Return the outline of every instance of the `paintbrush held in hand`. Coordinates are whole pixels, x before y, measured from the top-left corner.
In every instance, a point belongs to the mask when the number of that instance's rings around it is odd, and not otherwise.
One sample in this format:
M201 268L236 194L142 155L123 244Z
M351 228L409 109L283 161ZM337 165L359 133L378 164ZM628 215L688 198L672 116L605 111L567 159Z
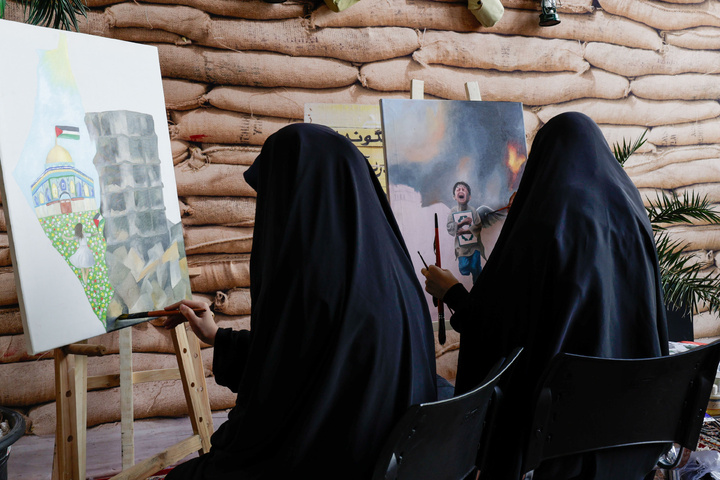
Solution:
M116 318L119 320L134 319L149 318L167 316L180 314L180 310L156 310L158 311L137 312L139 313L123 314ZM206 309L199 309L197 308L192 310L198 315L203 313Z

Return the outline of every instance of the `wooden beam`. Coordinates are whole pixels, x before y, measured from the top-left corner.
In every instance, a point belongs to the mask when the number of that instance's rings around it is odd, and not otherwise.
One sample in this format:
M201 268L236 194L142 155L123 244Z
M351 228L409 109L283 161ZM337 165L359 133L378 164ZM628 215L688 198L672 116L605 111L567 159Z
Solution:
M194 435L149 458L142 461L112 477L110 480L130 480L143 479L180 460L190 454L201 449L201 441L199 435Z

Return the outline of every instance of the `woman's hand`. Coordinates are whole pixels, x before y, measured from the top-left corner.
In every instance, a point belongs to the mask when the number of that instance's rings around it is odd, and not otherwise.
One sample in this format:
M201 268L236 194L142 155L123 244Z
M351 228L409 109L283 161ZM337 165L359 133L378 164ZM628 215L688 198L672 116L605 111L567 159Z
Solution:
M440 300L442 300L449 289L455 284L460 283L449 270L439 268L435 265L431 265L427 268L421 269L421 273L426 277L425 290L434 297Z
M182 315L174 315L167 317L163 324L166 329L174 328L178 325L186 320L188 321L192 330L199 339L203 342L210 345L214 345L215 338L218 328L214 318L213 312L209 309L209 305L205 302L192 300L183 300L172 305L165 307L165 310L179 310ZM203 309L199 316L192 309Z

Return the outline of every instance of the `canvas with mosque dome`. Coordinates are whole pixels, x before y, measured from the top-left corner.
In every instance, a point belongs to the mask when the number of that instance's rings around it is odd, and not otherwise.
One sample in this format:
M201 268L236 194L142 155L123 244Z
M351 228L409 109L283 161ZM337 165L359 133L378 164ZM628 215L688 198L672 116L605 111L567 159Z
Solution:
M158 57L156 47L0 20L0 63L6 66L0 76L0 158L3 206L5 210L18 297L28 353L35 353L66 345L145 320L118 320L122 315L158 309L191 296Z

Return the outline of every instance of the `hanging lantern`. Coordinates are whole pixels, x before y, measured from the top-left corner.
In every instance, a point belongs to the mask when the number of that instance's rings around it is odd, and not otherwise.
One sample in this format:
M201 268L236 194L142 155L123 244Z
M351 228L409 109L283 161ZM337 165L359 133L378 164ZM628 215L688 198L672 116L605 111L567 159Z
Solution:
M556 25L560 23L557 13L556 0L541 0L541 9L540 20L539 25L544 27Z

